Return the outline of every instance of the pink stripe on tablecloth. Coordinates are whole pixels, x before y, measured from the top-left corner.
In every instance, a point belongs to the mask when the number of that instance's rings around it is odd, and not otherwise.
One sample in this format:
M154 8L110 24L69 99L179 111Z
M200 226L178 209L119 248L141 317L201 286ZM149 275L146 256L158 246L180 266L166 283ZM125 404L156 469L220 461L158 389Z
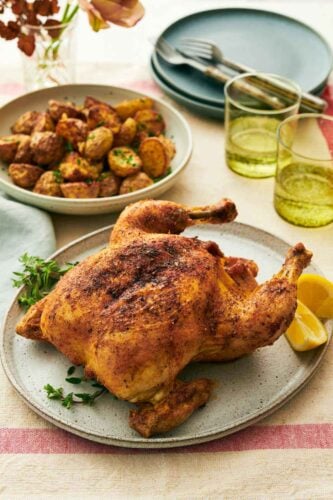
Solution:
M180 453L221 452L272 449L280 450L285 449L333 449L333 424L326 423L321 424L276 425L272 426L253 426L230 436L210 442L197 445L171 449L145 450L115 447L92 442L58 429L44 429L6 428L0 429L0 453L5 454L122 454L161 453L165 452Z
M24 93L24 85L18 83L12 82L6 82L8 83L4 83L0 84L0 94L7 95L15 97L17 95Z
M140 92L144 93L149 92L147 93L153 94L157 96L161 96L162 94L160 88L156 85L154 81L150 79L142 79L138 80L128 81L125 80L122 85L123 87L131 89Z
M321 121L319 124L323 134L327 142L330 152L333 156L333 130L331 126L325 122ZM333 85L327 85L322 95L322 96L327 102L327 107L324 114L333 115Z

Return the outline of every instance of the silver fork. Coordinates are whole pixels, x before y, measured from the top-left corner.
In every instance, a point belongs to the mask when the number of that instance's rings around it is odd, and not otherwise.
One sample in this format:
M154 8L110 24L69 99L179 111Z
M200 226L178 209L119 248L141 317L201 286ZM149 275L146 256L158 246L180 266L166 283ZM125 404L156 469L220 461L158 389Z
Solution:
M160 56L162 58L170 64L175 65L179 65L186 64L196 69L207 76L212 78L220 82L225 83L230 79L230 75L225 74L219 69L214 66L205 64L196 58L185 56L172 46L164 39L160 36L155 45L155 50ZM254 97L275 109L281 109L285 106L278 98L269 95L255 86L250 85L244 82L238 82L237 84L240 90Z
M203 60L208 61L214 64L219 63L235 71L243 73L246 72L254 72L253 68L249 67L226 58L220 48L212 41L204 39L187 37L182 39L179 48L180 52L185 55L191 57L198 57ZM291 91L289 87L278 81L262 77L259 78L254 76L248 80L264 89L271 91L282 97L293 99L297 97L295 93ZM326 101L309 93L302 92L300 106L301 111L312 112L323 112L327 105Z
M222 64L227 67L238 72L250 72L255 71L251 68L246 66L228 59L224 55L221 49L213 42L209 40L204 39L187 37L181 40L179 50L183 53L193 57L200 57L200 58L214 63L218 63Z
M170 64L175 65L182 65L184 64L192 67L196 69L202 73L215 79L225 84L230 77L221 71L215 67L206 64L201 61L199 61L194 58L185 56L176 49L169 44L166 40L161 37L157 40L155 46L155 50L160 56L162 58Z

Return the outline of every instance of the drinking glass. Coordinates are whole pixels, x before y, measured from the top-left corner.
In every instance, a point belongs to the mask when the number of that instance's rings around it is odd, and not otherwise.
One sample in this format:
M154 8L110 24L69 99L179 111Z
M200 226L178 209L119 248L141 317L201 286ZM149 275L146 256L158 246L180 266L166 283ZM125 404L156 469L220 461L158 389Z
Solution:
M301 90L298 85L285 78L271 74L257 73L246 73L237 76L225 84L225 116L226 138L226 161L229 168L240 175L253 178L260 178L274 176L276 169L277 139L277 130L280 123L288 117L294 115L298 112L301 96ZM272 82L285 91L284 95L274 93Z
M315 114L301 114L286 119L280 126L278 132L278 146L277 167L274 198L274 206L279 215L293 224L308 227L316 227L328 224L333 221L333 118L327 115Z

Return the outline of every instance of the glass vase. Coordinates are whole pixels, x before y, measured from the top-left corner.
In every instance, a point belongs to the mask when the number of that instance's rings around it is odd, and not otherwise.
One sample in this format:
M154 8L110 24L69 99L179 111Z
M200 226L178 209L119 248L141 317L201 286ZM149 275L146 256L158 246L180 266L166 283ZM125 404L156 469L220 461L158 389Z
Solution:
M24 82L27 90L31 91L43 88L72 83L75 81L75 30L77 15L69 23L56 25L51 27L39 26L24 26L24 33L28 35L33 35L35 40L35 49L31 57L22 53L23 62Z

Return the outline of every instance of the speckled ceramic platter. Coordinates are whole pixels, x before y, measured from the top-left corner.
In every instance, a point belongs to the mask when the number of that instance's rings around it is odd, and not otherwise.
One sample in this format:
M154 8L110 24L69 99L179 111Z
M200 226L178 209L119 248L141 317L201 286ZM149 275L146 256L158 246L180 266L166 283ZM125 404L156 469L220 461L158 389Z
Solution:
M143 189L126 194L109 197L78 199L73 199L43 195L22 188L14 184L8 174L6 165L0 161L0 186L3 191L17 200L27 204L34 205L48 211L73 215L91 215L116 212L121 210L130 203L143 199L159 197L175 183L189 161L192 151L192 135L188 124L178 111L171 106L154 98L155 108L164 117L166 124L166 135L172 138L176 147L176 154L171 163L171 173L159 181ZM23 95L4 105L0 110L0 136L10 134L10 127L20 115L29 110L46 111L49 99L73 101L77 104L82 104L86 96L93 96L112 105L128 99L141 98L145 95L128 89L104 85L88 84L72 84L43 89Z
M48 382L56 387L63 386L68 393L74 388L65 382L66 372L70 362L50 345L24 339L15 334L15 326L22 313L15 298L4 321L2 336L1 357L6 374L16 391L35 412L59 427L93 441L126 447L149 448L167 448L204 442L228 435L261 419L280 407L304 386L318 368L327 348L327 344L307 353L295 353L283 336L273 346L260 349L253 354L231 363L221 364L197 363L185 368L182 378L208 377L217 382L212 398L204 408L195 412L185 423L169 433L145 440L128 426L128 414L131 405L124 401L116 400L109 395L103 396L93 407L79 406L67 410L56 401L48 400L42 387ZM254 259L260 265L259 282L266 280L278 270L290 245L276 237L247 225L233 223L220 226L197 226L185 232L190 236L198 236L201 240L215 240L226 254ZM111 227L90 234L68 245L53 256L60 264L80 260L106 246ZM308 272L321 273L313 264ZM327 327L332 331L332 324Z

